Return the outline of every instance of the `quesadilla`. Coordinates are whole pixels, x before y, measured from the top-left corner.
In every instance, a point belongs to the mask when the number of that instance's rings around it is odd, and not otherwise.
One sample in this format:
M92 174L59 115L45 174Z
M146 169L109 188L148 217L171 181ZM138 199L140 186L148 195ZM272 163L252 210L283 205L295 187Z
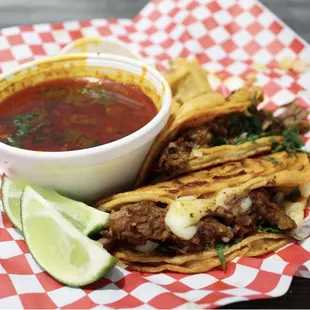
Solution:
M304 120L308 113L292 103L287 107L286 112L275 118L271 112L257 109L264 98L263 90L257 86L252 89L243 88L234 92L226 98L218 93L206 93L189 100L172 110L172 114L166 126L159 135L152 146L137 177L135 188L147 184L161 182L183 174L209 167L254 156L261 155L281 150L291 151L293 143L293 151L299 150L303 144L300 134L307 132L309 128L309 122Z
M304 212L310 192L310 166L307 153L290 154L283 151L272 155L256 158L251 158L215 167L209 170L203 170L169 181L143 187L133 191L114 195L97 203L96 207L111 214L109 222L103 228L100 241L109 250L129 269L148 272L160 272L166 270L187 273L205 272L238 256L256 256L267 253L290 242L293 237L301 239L310 234L309 228L305 233L304 220Z

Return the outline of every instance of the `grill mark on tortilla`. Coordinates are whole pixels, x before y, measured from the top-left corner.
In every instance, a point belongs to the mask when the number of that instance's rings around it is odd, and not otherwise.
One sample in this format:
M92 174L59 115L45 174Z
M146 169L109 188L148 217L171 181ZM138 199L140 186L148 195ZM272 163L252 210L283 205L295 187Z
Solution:
M197 198L200 199L208 199L212 197L217 193L215 192L206 192L208 193L204 193L198 196Z
M304 170L305 166L303 165L302 165L299 170L300 171Z
M242 176L240 175L245 175L246 173L247 172L243 170L241 171L240 171L234 174L230 175L217 175L213 176L214 181L215 180L222 179L229 179L235 177Z
M181 185L178 189L170 190L169 193L174 194L176 194L183 190L191 189L197 187L203 186L205 185L209 185L210 183L206 181L194 181L186 184L182 183L184 185Z
M160 186L159 187L159 188L164 189L169 188L169 186L167 185L162 185Z
M176 190L171 190L168 192L172 194L176 194L181 190L177 189L174 189Z
M180 186L179 190L180 190L196 187L207 185L211 184L210 183L206 181L194 181L189 183L188 183L181 186Z
M171 182L174 184L178 185L182 185L185 184L178 179L176 179Z

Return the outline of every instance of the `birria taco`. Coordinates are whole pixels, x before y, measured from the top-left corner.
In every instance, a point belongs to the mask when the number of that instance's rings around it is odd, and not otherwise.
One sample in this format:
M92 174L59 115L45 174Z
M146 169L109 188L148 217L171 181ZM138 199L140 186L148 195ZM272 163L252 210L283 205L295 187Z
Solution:
M143 187L134 191L114 195L98 202L97 207L101 210L111 212L110 221L103 227L101 242L129 269L148 272L160 272L166 270L185 273L205 272L238 256L256 256L267 253L290 242L292 238L303 239L309 234L309 230L305 230L304 212L309 194L310 168L308 156L304 153L289 154L283 151L269 156L246 159L190 174L173 180Z
M271 112L259 110L257 106L263 101L264 97L261 87L253 88L243 88L234 92L226 98L218 93L204 93L186 101L181 104L174 99L170 118L166 126L159 135L153 144L138 175L135 187L137 188L143 185L167 180L179 175L225 163L242 159L257 155L261 155L281 150L292 151L291 145L296 152L303 144L299 135L309 130L309 124L305 119L308 113L299 108L294 102L285 107L286 112L275 118Z

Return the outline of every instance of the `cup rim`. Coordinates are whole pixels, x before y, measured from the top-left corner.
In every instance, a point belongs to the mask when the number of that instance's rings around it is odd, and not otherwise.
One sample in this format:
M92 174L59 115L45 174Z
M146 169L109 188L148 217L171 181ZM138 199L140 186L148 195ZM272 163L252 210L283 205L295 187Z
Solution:
M70 49L78 47L83 43L84 44L90 44L96 42L99 44L103 44L107 42L112 43L118 44L120 46L125 49L128 49L128 45L122 41L114 37L105 37L95 36L93 37L83 37L73 41L64 46L60 52L60 55L76 54L78 53L69 53ZM138 60L143 61L142 57L137 51L130 49L130 53L136 57L137 58L127 57L134 59ZM90 52L86 52L86 53L91 54ZM106 54L111 54L109 53L103 53ZM120 56L122 57L126 57L127 56ZM97 52L92 52L95 53Z
M24 157L38 159L66 159L100 154L113 151L120 148L124 148L135 141L138 141L151 132L155 133L154 137L159 133L160 129L156 130L159 126L161 122L170 111L171 99L171 91L167 82L161 74L155 69L139 60L133 59L127 57L102 53L79 53L75 54L70 54L47 57L47 58L31 61L18 66L12 70L6 71L0 74L0 84L2 79L6 79L18 72L23 71L41 64L58 61L84 59L88 60L95 59L99 59L117 62L142 68L143 67L156 79L163 85L163 94L161 100L162 106L154 118L141 128L129 135L109 143L90 148L70 151L55 151L51 152L47 151L37 151L14 147L1 142L0 143L0 151L3 150L8 154L17 155ZM141 144L134 149L141 147ZM131 153L131 150L124 154Z

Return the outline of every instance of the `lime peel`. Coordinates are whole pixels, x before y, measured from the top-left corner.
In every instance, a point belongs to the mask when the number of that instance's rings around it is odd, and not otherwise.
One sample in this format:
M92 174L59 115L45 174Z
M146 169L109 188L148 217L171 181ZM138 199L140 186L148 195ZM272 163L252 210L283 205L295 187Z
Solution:
M117 259L112 256L103 248L98 246L95 242L84 235L55 209L51 203L40 195L29 186L26 186L21 199L21 221L25 239L28 247L32 255L39 265L43 268L58 281L71 286L77 287L86 285L94 282L108 273L117 263Z
M110 215L106 213L91 207L83 203L65 197L52 190L50 190L36 186L30 186L53 205L53 207L57 210L68 220L81 231L84 235L93 236L99 233L103 226L108 220ZM12 179L4 175L2 185L2 196L3 206L6 213L13 225L20 230L22 230L20 215L20 201L24 188L29 185L26 181L18 179Z

